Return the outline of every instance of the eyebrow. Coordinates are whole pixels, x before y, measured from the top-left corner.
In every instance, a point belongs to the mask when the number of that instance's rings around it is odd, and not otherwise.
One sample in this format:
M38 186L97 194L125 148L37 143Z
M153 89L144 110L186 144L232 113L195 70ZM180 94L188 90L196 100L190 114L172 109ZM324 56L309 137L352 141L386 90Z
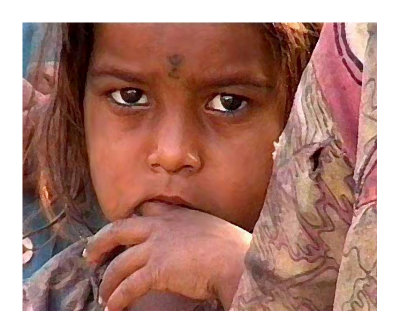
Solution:
M252 86L252 87L271 90L275 87L271 80L263 76L256 76L245 73L244 74L226 75L227 76L222 75L219 77L215 78L201 79L197 81L201 86L216 87L241 86Z
M130 82L134 82L145 83L145 80L143 75L139 73L136 73L132 71L121 69L109 66L93 66L91 70L90 71L90 76L95 77L93 78L106 77L114 77L123 81Z
M227 74L222 74L217 77L201 78L202 79L197 78L192 81L199 86L206 87L218 87L241 86L250 86L259 89L265 89L269 91L275 88L273 82L264 76L254 75L244 72L243 73ZM146 82L144 74L138 73L131 70L127 70L110 66L93 66L89 75L95 78L102 77L114 77L123 81L131 83L140 83L144 84Z

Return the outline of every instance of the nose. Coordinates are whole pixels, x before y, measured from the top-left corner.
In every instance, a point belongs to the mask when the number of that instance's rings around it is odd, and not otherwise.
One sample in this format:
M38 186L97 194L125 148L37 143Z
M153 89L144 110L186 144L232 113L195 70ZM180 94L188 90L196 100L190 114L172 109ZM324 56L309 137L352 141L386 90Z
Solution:
M178 174L191 175L201 170L202 164L197 147L199 142L196 139L196 132L188 119L178 115L173 115L163 119L154 134L155 141L154 150L148 155L148 164L152 171L157 172L166 172L170 174Z

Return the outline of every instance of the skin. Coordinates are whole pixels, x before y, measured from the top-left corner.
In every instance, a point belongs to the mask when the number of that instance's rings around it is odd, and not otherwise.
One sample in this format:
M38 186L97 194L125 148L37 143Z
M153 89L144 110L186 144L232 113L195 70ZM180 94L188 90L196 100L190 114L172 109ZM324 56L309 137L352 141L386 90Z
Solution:
M100 289L100 296L111 310L123 309L150 290L170 291L195 299L220 298L225 308L229 307L243 269L243 258L248 247L252 230L262 208L272 168L273 141L277 139L284 126L284 108L285 94L271 46L258 24L105 24L96 27L94 48L88 72L84 103L85 129L91 176L100 205L107 219L114 223L107 226L89 242L85 254L90 262L100 263L112 249L119 245L134 246L119 255L125 261L112 260L111 265L115 274L106 274ZM112 99L124 88L141 89L147 100L146 105L122 107ZM221 107L219 94L236 95L241 103L236 113L228 112ZM180 197L184 202L184 208L174 202L173 197Z
M204 300L218 298L226 309L230 306L234 293L243 270L244 257L252 236L243 230L217 217L197 211L161 203L150 203L143 207L144 216L118 221L108 225L96 234L87 245L85 255L91 263L101 263L107 253L116 247L135 245L120 254L110 263L105 272L100 287L100 297L107 302L108 310L122 310L131 305L135 300L151 290L173 292L197 300ZM185 300L180 307L186 307ZM172 303L176 302L172 297Z

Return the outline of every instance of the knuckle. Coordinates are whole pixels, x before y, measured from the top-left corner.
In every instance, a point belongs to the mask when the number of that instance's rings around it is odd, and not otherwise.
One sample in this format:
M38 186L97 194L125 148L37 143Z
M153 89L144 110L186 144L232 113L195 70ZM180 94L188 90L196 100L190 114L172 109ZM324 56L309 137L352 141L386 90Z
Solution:
M158 218L160 219L152 219L148 224L149 227L151 232L153 232L153 233L160 229L162 226L161 222L163 221L163 218Z
M114 230L121 230L119 229L123 228L123 226L125 222L124 220L119 220L121 219L117 220L111 223L113 231Z
M161 243L162 237L162 233L156 232L154 232L149 239L149 243L150 241L153 245L153 249L156 249L157 245L159 245Z
M131 274L133 275L128 276L125 281L123 285L125 287L126 291L130 290L130 287L133 286L134 286L135 282L135 275Z
M119 233L123 227L123 220L118 220L109 224L108 231L109 235L113 240L117 240L118 238Z
M165 290L167 290L167 286L166 281L167 280L163 279L162 271L160 268L156 268L152 273L152 279L154 283L155 288L162 291Z
M161 262L155 259L151 265L150 264L149 279L151 279L154 288L161 290L164 290L166 287L165 281L163 273L165 271L162 266Z
M157 239L162 229L160 222L156 221L157 222L153 222L149 228L150 228L150 232L149 235L148 240L152 240Z
M169 231L171 224L173 221L173 219L169 217L161 217L155 221L154 222L154 230L153 228L154 233L163 234L167 233Z
M131 293L130 285L129 282L130 282L129 277L126 281L121 284L119 291L120 294L123 299L129 299L129 297Z

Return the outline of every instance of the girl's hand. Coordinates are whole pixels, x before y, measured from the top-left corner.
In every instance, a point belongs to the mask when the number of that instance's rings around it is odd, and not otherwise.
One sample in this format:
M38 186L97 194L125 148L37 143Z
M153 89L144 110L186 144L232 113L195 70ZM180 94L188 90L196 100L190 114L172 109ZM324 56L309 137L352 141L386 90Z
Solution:
M251 239L251 234L228 222L206 213L157 202L149 202L142 206L143 217L136 217L118 221L107 225L89 240L84 256L92 263L101 263L109 252L120 245L131 246L111 261L104 274L99 293L108 310L122 310L130 305L137 299L151 290L168 291L194 299L202 300L218 298L227 310L230 306L244 268L244 257Z

